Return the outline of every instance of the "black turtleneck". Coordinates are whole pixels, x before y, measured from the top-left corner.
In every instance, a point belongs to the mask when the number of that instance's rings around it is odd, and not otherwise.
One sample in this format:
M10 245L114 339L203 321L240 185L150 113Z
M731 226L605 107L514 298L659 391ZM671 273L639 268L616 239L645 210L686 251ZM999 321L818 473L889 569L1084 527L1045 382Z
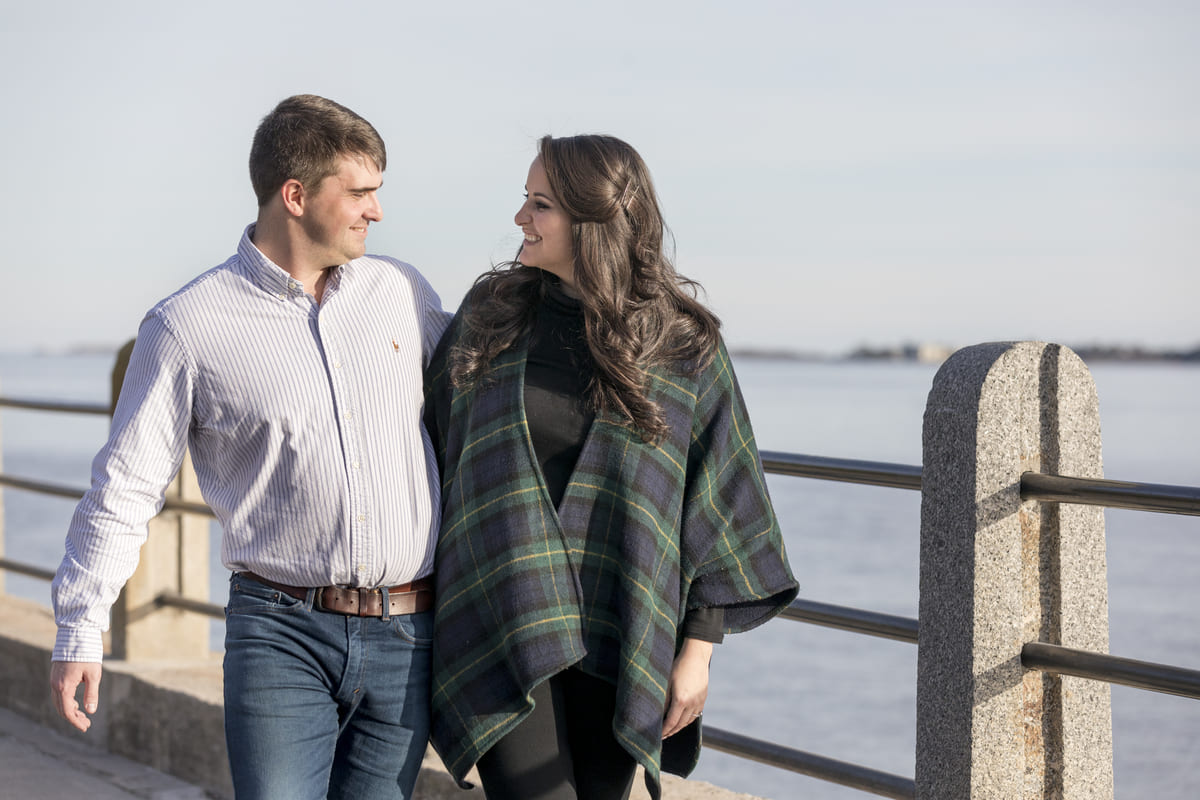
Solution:
M536 308L525 371L525 409L531 437L552 502L558 507L595 415L586 402L587 387L592 371L592 362L584 336L582 311L579 301L568 296L557 279L547 279L545 296Z
M594 418L594 413L587 401L587 389L593 370L592 361L585 338L582 307L578 300L566 294L558 278L547 276L544 282L545 294L535 311L525 371L524 395L526 418L532 442L551 499L556 508L560 504ZM723 608L689 610L685 616L682 633L687 637L713 642L722 642Z

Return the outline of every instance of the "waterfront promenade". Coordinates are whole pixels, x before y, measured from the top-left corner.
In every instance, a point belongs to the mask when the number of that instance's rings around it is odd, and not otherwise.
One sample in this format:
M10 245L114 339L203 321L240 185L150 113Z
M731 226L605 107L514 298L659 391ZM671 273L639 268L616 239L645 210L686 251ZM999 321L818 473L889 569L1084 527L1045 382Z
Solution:
M1115 656L1108 652L1108 600L1103 507L1200 516L1200 488L1104 480L1101 466L1098 398L1088 370L1072 352L1041 342L983 344L958 352L939 369L925 407L921 466L858 461L763 451L764 467L777 474L921 491L919 620L799 599L782 615L785 619L918 645L915 778L887 773L756 738L753 725L744 734L707 727L705 746L896 800L1016 799L1109 800L1114 796L1109 682L1200 699L1200 671ZM101 711L84 741L192 784L219 798L231 796L221 726L220 659L208 650L208 616L220 616L220 608L206 602L209 533L203 517L211 512L194 498L194 476L185 468L142 551L141 565L114 608L111 653L101 690ZM64 732L47 701L47 663L55 629L48 609L9 596L0 607L0 705L51 731ZM425 774L431 788L416 795L422 799L482 796L458 790L434 763ZM748 798L728 791L691 784L667 785L668 798ZM78 497L79 490L0 475L5 486ZM50 571L3 558L0 568L49 579ZM41 405L0 398L0 405L42 409ZM0 800L9 788L0 780Z

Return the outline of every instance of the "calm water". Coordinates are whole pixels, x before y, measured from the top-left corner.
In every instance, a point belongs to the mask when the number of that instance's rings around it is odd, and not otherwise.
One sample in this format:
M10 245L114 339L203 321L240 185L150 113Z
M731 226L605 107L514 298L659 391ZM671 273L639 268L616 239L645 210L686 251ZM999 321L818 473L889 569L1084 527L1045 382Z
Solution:
M716 650L706 719L712 725L909 777L914 773L916 647L778 620L748 634L728 637ZM910 364L804 364L749 360L737 364L760 444L765 449L913 464L921 463L921 413L936 368ZM770 483L804 598L913 617L917 616L919 495L915 492L770 476ZM1107 510L1111 652L1124 656L1200 669L1200 519ZM1101 364L1092 369L1100 395L1106 476L1120 479L1200 486L1200 368ZM1200 701L1113 687L1116 797L1120 798L1194 799L1200 786ZM1 415L4 472L72 485L86 484L90 460L106 434L105 419L4 409ZM100 402L106 400L109 357L0 357L0 395ZM4 493L8 556L53 568L57 564L73 503L10 490ZM708 751L694 777L773 800L856 800L870 795ZM8 591L48 604L48 584L8 575ZM225 574L213 563L213 598L223 603ZM214 646L220 647L220 624L215 623Z

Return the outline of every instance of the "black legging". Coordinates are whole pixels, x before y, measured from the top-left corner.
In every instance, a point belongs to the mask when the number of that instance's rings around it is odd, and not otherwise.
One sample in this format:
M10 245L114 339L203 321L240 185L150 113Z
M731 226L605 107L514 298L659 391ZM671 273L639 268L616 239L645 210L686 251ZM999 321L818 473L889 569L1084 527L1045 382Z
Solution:
M603 680L569 668L537 686L531 694L536 705L531 714L483 755L477 766L487 800L627 800L630 794L637 764L612 735L612 724L615 708L615 687Z

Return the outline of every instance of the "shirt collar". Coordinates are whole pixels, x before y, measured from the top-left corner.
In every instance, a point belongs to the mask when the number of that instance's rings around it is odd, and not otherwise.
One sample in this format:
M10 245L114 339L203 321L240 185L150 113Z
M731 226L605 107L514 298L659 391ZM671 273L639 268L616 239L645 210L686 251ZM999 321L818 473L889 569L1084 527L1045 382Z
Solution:
M304 294L303 285L270 259L253 243L252 238L256 225L252 223L245 228L238 246L238 257L248 279L264 291L281 299L286 299ZM330 276L326 289L326 293L339 283L348 264L343 264L336 267Z

